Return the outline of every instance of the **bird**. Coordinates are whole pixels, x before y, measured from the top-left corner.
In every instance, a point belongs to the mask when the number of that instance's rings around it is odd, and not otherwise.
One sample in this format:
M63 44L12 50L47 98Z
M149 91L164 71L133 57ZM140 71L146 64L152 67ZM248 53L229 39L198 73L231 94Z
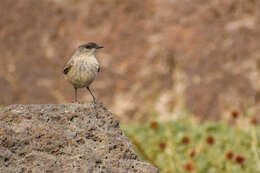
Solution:
M77 92L78 88L86 88L89 92L93 98L93 102L96 103L96 99L90 88L90 84L94 81L97 75L100 70L100 65L96 57L96 50L97 50L105 47L98 45L94 42L90 42L86 44L79 45L73 53L71 57L67 62L64 67L63 72L64 75L66 80L74 87L74 102L78 103L78 99Z

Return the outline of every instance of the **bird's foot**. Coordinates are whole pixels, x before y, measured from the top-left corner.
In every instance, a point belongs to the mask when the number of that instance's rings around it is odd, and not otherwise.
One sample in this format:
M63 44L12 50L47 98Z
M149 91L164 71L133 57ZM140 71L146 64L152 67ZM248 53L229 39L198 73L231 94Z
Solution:
M95 100L93 100L94 105L95 104L99 104L100 103Z
M71 103L76 104L80 104L82 103L78 101L74 101Z

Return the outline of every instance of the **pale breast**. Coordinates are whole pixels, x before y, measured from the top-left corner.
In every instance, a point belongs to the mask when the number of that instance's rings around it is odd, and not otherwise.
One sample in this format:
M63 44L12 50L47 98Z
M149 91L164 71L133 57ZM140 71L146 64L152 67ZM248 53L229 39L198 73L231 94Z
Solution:
M96 58L94 57L89 57L85 58L80 58L77 60L75 62L73 66L67 76L68 81L72 83L75 87L80 88L89 86L92 83L96 76L98 72L99 66L99 64Z

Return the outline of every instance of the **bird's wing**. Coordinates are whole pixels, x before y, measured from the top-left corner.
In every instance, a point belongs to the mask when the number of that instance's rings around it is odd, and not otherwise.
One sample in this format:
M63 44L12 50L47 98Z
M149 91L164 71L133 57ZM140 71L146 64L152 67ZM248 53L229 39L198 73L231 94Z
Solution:
M74 63L73 59L70 59L65 65L63 71L64 74L66 75L70 70Z

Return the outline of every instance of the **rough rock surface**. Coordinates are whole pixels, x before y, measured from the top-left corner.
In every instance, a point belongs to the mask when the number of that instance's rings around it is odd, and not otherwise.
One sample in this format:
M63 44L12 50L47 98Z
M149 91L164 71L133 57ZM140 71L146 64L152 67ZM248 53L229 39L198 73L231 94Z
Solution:
M53 172L58 173L74 173L78 172L91 173L125 173L133 172L142 173L155 173L159 171L150 164L139 161L132 147L127 138L120 129L118 121L115 120L110 112L100 104L85 103L83 104L71 103L73 104L66 104L26 105L12 105L7 107L0 111L0 173L20 173L24 172L29 173L49 173Z

